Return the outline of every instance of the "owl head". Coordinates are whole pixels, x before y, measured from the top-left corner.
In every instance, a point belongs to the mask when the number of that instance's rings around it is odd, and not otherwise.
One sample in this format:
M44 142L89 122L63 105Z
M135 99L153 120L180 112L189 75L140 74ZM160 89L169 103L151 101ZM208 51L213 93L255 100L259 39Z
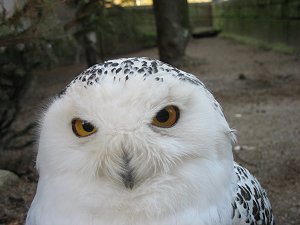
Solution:
M232 163L231 143L234 137L225 119L220 106L201 81L194 76L159 61L146 58L122 58L95 65L80 74L55 98L42 118L37 164L40 177L56 177L63 176L90 182L102 180L117 188L133 190L160 177L175 174L183 168L191 167L187 170L194 170L203 175L201 179L213 180L216 175L216 182L223 182L224 171L231 171ZM221 174L212 172L215 167L220 168ZM198 166L194 168L194 161Z

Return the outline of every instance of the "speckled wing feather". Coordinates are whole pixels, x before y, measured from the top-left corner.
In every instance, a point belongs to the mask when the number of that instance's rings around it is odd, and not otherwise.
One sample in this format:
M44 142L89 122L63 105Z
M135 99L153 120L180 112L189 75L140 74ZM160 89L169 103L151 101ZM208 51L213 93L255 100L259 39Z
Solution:
M255 225L275 225L274 218L272 212L271 206L265 190L261 186L255 177L246 169L239 165L235 163L234 165L234 169L238 179L237 183L238 187L235 196L235 200L232 205L233 209L233 213L232 216L234 225L242 225L246 224Z

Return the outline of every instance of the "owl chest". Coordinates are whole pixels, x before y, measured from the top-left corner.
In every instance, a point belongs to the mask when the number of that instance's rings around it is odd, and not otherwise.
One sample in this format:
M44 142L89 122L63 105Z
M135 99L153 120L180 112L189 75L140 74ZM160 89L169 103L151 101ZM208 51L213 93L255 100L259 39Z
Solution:
M85 200L76 199L57 205L56 205L54 214L47 221L54 221L50 224L58 224L97 225L136 225L140 224L147 225L170 225L174 224L179 225L213 225L218 224L227 225L231 224L230 212L224 211L220 211L220 207L213 205L204 209L198 205L193 203L189 204L182 199L176 202L172 199L163 195L159 196L148 195L136 199L132 198L125 198L112 193L111 195L101 196L94 196L94 199L89 199L85 198ZM220 218L222 219L222 223L220 223Z
M199 212L199 208L191 207L176 212L172 212L166 213L157 217L148 215L144 213L137 213L133 212L131 213L125 212L121 210L101 210L98 212L86 212L78 210L73 210L72 214L66 217L66 214L58 214L55 220L48 220L53 222L48 224L56 224L75 225L73 224L82 225L108 225L106 224L115 225L174 225L216 225L214 224L230 225L232 221L228 216L228 218L222 217L223 219L221 223L220 218L220 214L218 214L216 209L210 209L204 212ZM151 211L156 210L153 208L148 210ZM43 224L42 222L37 224Z
M37 221L32 223L28 223L25 225L51 225L55 224L72 225L133 225L137 224L152 225L170 225L174 224L181 225L213 225L218 224L227 225L231 224L231 203L228 197L220 195L218 202L212 201L209 196L191 189L193 185L184 185L185 189L176 183L169 182L159 183L152 182L135 189L129 189L125 187L114 185L108 181L101 181L101 183L91 182L79 182L75 179L71 180L61 179L40 179L36 196L31 208L28 221Z

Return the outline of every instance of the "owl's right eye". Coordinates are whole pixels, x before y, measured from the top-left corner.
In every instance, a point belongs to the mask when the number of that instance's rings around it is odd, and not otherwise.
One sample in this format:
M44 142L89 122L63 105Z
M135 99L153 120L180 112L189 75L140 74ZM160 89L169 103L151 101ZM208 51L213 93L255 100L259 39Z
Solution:
M91 135L97 131L97 129L91 123L84 120L82 120L77 118L72 120L72 129L74 133L77 137L86 137Z

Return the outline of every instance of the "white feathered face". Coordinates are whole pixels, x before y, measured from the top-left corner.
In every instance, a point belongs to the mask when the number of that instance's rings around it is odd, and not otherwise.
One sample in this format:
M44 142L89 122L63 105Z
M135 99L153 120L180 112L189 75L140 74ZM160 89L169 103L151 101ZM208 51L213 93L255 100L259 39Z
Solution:
M51 105L42 120L37 165L41 176L56 176L60 174L68 174L87 179L102 179L124 188L135 188L147 180L166 174L172 173L190 160L199 159L217 161L231 158L230 147L223 148L230 145L230 131L219 105L198 79L192 75L185 73L159 61L146 58L131 58L108 61L101 65L95 65L78 76Z

